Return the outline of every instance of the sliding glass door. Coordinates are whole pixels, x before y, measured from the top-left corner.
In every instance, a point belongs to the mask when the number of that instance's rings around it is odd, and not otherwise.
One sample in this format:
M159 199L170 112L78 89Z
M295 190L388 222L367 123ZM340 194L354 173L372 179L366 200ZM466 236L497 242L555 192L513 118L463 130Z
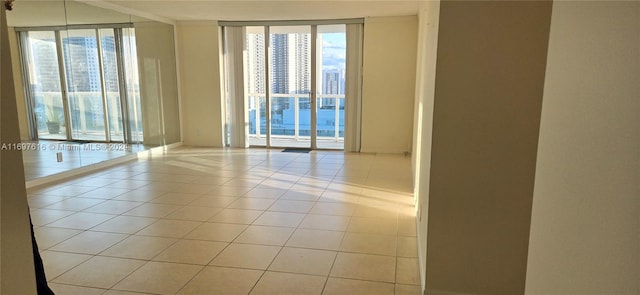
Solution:
M27 91L30 93L33 118L33 132L32 136L44 139L67 139L66 127L66 116L65 112L66 106L63 96L60 74L60 63L56 38L57 34L52 31L34 31L24 35L22 42L24 64L29 82Z
M106 122L106 131L108 134L108 140L113 141L124 141L124 125L122 112L123 110L121 91L125 89L120 87L120 79L122 70L119 65L119 57L122 58L122 54L118 54L116 43L116 37L114 29L98 29L98 35L99 47L101 50L103 83L103 97Z
M94 29L87 30L70 30L63 32L62 42L63 46L67 89L70 111L71 140L89 140L106 141L105 122L105 107L103 97L104 92L103 83L104 77L102 68L106 66L99 56L102 52Z
M249 128L248 127L249 139L249 145L256 146L267 146L267 106L266 93L267 89L266 62L266 53L265 28L261 26L256 27L246 27L245 29L244 74L244 85Z
M253 146L340 149L344 149L344 111L345 25L304 25L302 26L271 26L245 27L245 59L244 72L245 92L249 131L249 144Z
M269 30L269 77L271 86L269 90L270 128L270 147L294 147L311 148L311 120L311 26L271 26Z
M317 56L316 79L318 84L317 91L318 95L316 104L317 108L316 132L317 132L316 147L322 149L344 149L345 97L346 36L346 25L323 25L317 27Z
M139 111L140 99L137 78L137 67L134 63L135 47L132 55L133 33L131 28L110 28L92 27L61 30L43 28L39 31L21 31L21 38L23 55L26 59L25 68L26 77L29 82L28 103L31 109L32 125L36 131L31 135L36 139L55 139L106 142L122 142L133 143L142 141L138 128L141 115Z

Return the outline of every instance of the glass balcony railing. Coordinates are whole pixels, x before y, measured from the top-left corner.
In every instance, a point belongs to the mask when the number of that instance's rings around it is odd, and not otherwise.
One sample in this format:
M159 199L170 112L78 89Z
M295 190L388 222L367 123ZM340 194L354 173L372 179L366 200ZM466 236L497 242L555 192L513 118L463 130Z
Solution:
M271 138L276 139L287 139L297 141L309 141L311 134L311 107L309 94L271 94ZM319 95L317 99L316 120L317 140L321 141L344 142L344 108L345 96L341 94L332 94L330 95ZM249 138L265 140L267 134L266 113L266 99L264 94L248 94Z
M123 141L123 119L120 110L120 96L119 92L107 92L107 107L110 112L104 112L103 107L103 100L101 92L70 92L69 96L70 120L65 120L65 113L60 92L39 92L34 95L34 114L37 127L40 138L45 139L65 139L64 130L67 122L71 122L72 139L92 140L101 141L105 141L105 114L106 114L112 141ZM140 117L131 122L132 128L132 135L136 138L142 138L142 122ZM59 128L51 129L51 123L59 123Z

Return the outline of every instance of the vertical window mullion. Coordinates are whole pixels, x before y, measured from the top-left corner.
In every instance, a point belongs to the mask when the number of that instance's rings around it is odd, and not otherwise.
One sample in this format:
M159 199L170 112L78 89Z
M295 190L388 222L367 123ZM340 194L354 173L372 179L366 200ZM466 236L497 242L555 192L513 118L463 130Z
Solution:
M266 119L266 148L270 148L271 144L271 96L270 65L270 60L271 62L269 51L270 53L270 30L269 26L264 26L264 40L265 44L264 48L265 64L265 89L266 113L265 111Z
M317 58L316 54L317 48L317 25L311 25L311 49L310 53L311 57L311 76L310 74L311 84L310 109L311 113L310 124L311 124L310 129L311 134L310 138L311 142L311 149L317 149L317 101L317 70L316 72L317 65Z
M99 30L95 29L96 42L97 46L98 58L98 63L100 76L101 86L101 91L103 108L105 137L106 142L110 142L111 140L109 124L109 115L107 99L106 91L106 87L104 71L104 66L103 53L102 42Z
M33 92L30 86L32 84L29 66L30 62L30 57L31 47L28 41L29 32L19 32L18 34L20 42L19 43L19 47L20 57L22 65L23 70L23 74L24 88L26 98L27 116L28 121L30 122L29 135L32 140L38 140L38 135L37 128L38 130L37 119L34 109L35 102L33 100Z
M60 30L56 30L55 33L57 52L59 74L60 78L62 99L64 112L66 134L67 140L72 140L72 124L71 120L68 96L67 81L67 76L66 69L64 61L65 59L61 35Z
M115 47L116 53L117 73L120 97L120 104L122 119L123 143L129 143L132 141L131 130L130 124L129 117L128 105L129 99L127 91L127 86L125 76L125 72L123 52L123 39L122 28L114 29Z

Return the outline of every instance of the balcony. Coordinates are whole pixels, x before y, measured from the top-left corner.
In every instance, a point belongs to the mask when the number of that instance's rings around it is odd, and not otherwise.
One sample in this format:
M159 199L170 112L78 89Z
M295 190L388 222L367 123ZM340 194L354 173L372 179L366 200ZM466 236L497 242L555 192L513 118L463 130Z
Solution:
M271 94L271 147L310 147L311 133L311 107L309 94ZM344 106L345 98L344 94L325 94L318 96L316 113L317 147L323 149L344 149ZM249 131L249 141L251 146L266 146L267 129L266 118L266 99L264 94L250 93L248 97Z
M69 98L70 118L66 118L61 92L52 92L34 91L33 114L36 125L39 139L65 140L69 139L95 141L106 141L105 122L109 124L110 140L116 142L123 142L123 117L121 111L119 92L106 92L106 100L103 100L102 92L69 92ZM142 121L139 113L140 107L139 103L132 106L131 131L133 142L142 142ZM71 138L67 136L65 126L71 123ZM140 102L139 94L135 92L135 101ZM57 124L58 128L51 128L52 123Z

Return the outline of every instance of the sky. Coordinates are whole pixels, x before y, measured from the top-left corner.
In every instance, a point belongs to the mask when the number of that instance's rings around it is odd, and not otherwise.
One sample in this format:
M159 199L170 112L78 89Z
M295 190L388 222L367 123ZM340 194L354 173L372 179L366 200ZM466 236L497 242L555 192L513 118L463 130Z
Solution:
M344 68L346 49L346 38L344 33L323 33L322 36L323 50L322 48L323 70L343 69Z

